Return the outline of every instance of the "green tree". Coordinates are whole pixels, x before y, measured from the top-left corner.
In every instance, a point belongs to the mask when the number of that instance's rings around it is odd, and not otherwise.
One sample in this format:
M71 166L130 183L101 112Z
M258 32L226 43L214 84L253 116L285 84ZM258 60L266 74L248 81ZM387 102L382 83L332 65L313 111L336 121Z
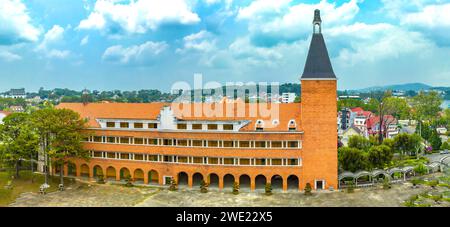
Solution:
M383 101L387 107L388 105L390 110L390 114L391 114L398 119L410 119L411 112L410 108L406 99L404 99L396 97L388 97L383 100Z
M22 160L32 159L38 148L38 140L37 135L33 132L29 126L29 122L30 118L29 114L23 113L13 113L3 119L3 123L0 127L0 139L3 145L1 150L3 154L1 156L4 160L4 162L15 168L15 177L18 178L21 176L19 174Z
M367 155L362 150L354 148L345 147L338 149L338 157L340 168L341 168L346 171L356 172L358 171L367 169L368 165Z
M412 98L412 107L415 119L420 120L432 120L436 118L441 109L440 107L443 101L439 94L437 92L433 91L428 93L422 92L421 92L416 96Z
M436 131L433 131L430 137L429 141L434 151L439 150L441 148L442 142L441 138L440 137L437 133Z
M49 155L54 164L60 166L60 180L62 185L64 184L63 177L63 172L64 166L70 159L77 158L82 159L89 160L90 156L88 151L83 148L82 140L84 136L83 131L86 127L86 121L80 118L79 114L71 110L65 109L55 109L53 112L55 121L54 124L54 128Z
M422 138L416 134L408 135L410 134L403 133L398 135L393 139L393 145L392 149L397 153L401 154L402 156L406 154L411 155L415 155L421 151L422 149Z
M368 151L371 146L371 142L366 138L362 136L356 135L352 136L350 136L349 139L348 145L350 148L354 148L366 151Z
M379 146L375 146L370 148L368 155L368 160L370 164L373 168L378 168L382 169L388 164L392 161L393 155L391 148L385 145L381 145Z

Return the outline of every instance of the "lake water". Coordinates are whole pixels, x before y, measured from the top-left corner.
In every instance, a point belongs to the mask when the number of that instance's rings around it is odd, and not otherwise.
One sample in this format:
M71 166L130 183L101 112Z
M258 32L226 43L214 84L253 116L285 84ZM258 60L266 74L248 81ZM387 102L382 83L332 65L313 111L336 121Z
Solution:
M441 108L445 109L449 108L450 102L450 100L444 100L443 105L442 103Z

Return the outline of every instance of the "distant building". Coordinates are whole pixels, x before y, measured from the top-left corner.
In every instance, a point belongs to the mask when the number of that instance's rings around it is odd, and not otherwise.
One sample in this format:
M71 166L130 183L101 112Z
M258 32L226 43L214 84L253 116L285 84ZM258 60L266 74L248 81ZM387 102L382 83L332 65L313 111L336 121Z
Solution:
M16 99L21 98L25 99L26 97L26 93L24 88L20 88L22 89L12 89L4 94L4 97L7 98L12 98Z
M16 113L20 113L25 111L23 107L21 106L10 106L10 108L9 108L12 112Z
M294 93L283 93L281 98L281 102L284 103L294 103L296 98L296 94Z
M351 96L349 95L341 95L343 96L339 96L339 100L352 99L362 100L361 99L361 97L356 95Z

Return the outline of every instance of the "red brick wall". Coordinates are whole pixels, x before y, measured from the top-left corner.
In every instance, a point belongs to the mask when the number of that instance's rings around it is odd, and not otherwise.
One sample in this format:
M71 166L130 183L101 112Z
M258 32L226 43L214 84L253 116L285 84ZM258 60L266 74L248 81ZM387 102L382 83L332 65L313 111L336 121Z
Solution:
M303 189L308 182L314 188L315 180L326 180L325 188L327 189L331 186L337 189L338 173L337 146L337 81L333 80L304 80L302 83L302 110L301 114L302 120L302 125L304 132L303 148L302 152L303 160L303 171L301 181L301 186Z

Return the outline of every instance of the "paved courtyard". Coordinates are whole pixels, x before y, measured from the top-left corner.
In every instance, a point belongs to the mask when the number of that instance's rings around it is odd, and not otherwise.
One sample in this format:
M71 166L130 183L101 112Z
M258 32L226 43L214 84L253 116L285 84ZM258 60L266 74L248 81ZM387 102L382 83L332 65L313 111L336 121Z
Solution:
M128 188L120 185L100 185L94 184L90 185L80 183L63 192L55 192L44 196L36 193L29 193L23 194L10 206L21 207L118 207L185 207L204 207L243 206L257 207L274 206L282 206L301 207L310 206L315 207L319 206L332 207L361 207L368 206L383 207L402 206L403 202L413 195L425 192L431 189L426 186L422 186L414 190L409 183L398 185L394 185L392 189L388 190L384 190L381 188L357 189L354 193L340 192L334 192L314 193L313 196L306 196L302 193L286 193L276 192L271 196L266 196L262 192L250 193L242 193L238 195L234 195L230 192L225 192L211 191L205 194L200 193L197 189L181 189L176 192L172 192L165 189L137 187ZM436 206L450 206L447 203Z

